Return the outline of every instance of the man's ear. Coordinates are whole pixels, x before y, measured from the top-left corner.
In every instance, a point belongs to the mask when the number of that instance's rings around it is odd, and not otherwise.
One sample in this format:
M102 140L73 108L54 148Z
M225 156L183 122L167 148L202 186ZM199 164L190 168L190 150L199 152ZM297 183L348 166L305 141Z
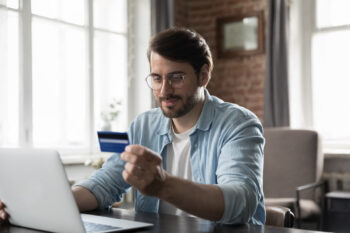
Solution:
M204 64L201 68L199 75L199 86L201 86L206 87L208 83L209 79L209 74L210 76L209 70L209 66L206 64Z

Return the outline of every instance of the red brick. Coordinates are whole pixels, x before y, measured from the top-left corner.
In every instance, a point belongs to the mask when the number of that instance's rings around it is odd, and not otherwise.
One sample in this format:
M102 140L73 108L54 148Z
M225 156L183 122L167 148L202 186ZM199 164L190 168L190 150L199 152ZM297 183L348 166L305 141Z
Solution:
M175 0L175 25L189 27L195 30L203 36L211 48L214 61L214 69L212 75L212 79L207 87L211 94L215 95L226 101L236 103L251 110L262 120L263 111L264 82L266 66L266 58L265 53L248 56L243 56L223 59L217 57L216 24L216 18L230 16L239 15L253 11L258 11L263 10L265 14L265 24L267 18L268 0L199 0Z

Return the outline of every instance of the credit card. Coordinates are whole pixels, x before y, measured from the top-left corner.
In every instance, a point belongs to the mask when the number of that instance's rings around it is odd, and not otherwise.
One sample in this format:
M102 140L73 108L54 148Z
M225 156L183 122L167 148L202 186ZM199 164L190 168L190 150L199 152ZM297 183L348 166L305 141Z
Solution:
M100 146L100 150L103 152L111 152L120 153L124 152L125 148L129 143L128 136L126 132L116 132L102 131L98 131L97 133Z

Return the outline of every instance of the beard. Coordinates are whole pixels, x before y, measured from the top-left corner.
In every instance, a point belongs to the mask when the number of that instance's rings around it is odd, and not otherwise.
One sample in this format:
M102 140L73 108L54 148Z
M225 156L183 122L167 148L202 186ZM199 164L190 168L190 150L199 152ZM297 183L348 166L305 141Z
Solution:
M192 93L192 94L184 99L183 97L176 95L169 95L165 97L159 97L157 100L158 104L160 107L162 111L164 116L170 118L178 118L183 116L191 111L199 101L199 99L196 93ZM167 100L168 99L175 99L182 100L183 104L180 108L176 110L175 107L162 107L161 103L163 100Z

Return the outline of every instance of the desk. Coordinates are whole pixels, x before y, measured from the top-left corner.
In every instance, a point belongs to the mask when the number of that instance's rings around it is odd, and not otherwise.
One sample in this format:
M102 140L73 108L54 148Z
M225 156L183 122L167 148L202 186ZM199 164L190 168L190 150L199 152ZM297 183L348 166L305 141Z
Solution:
M162 214L153 214L141 212L136 213L133 211L113 208L111 211L95 211L89 213L104 216L120 218L130 220L136 220L146 222L153 223L155 227L131 232L156 233L192 233L199 232L203 233L207 232L224 233L232 232L235 233L316 233L316 231L309 231L296 229L267 226L246 225L230 226L220 225L204 220L191 217L184 217ZM38 231L8 226L0 228L0 233L33 233Z

